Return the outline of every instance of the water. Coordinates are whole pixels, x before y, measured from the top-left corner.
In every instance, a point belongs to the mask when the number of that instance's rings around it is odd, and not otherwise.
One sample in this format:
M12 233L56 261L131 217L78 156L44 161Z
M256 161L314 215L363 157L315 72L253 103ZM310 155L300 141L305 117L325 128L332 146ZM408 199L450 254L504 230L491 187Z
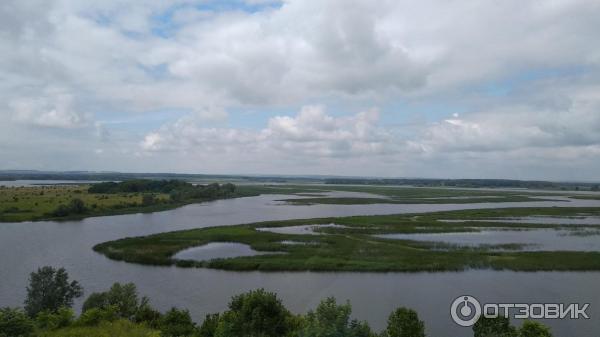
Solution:
M322 228L348 228L345 226L339 225L331 223L332 224L322 224L304 225L292 226L278 227L274 227L256 228L257 231L277 233L277 234L300 235L324 235L316 230Z
M239 243L225 242L213 242L215 243L210 243L200 246L189 248L181 251L174 255L173 258L181 260L185 260L206 261L221 258L229 258L247 256L252 256L270 254L276 254L279 252L261 252L253 250L249 245Z
M600 217L594 216L561 217L537 216L529 216L527 217L515 217L497 218L474 220L471 219L467 220L457 220L453 219L443 220L437 220L443 222L450 222L454 223L467 222L486 222L509 223L538 224L568 225L600 225Z
M600 251L600 232L594 231L580 231L545 229L519 230L497 229L486 230L476 232L442 233L387 234L377 235L374 236L382 238L408 240L430 242L438 242L465 247L476 247L486 245L495 245L518 244L523 246L518 250L529 251Z
M29 272L43 265L64 266L73 278L80 281L89 296L90 292L106 290L114 282L135 282L141 293L150 296L153 304L162 311L174 306L188 308L197 321L201 321L205 314L224 310L232 295L261 287L278 293L286 306L296 313L304 312L315 307L322 298L333 295L341 301L350 300L354 306L354 317L367 320L377 329L384 327L388 315L397 305L415 308L426 322L431 337L470 336L470 330L458 327L451 322L447 309L456 296L470 293L483 301L520 302L591 302L591 320L548 322L554 329L555 336L595 337L600 329L600 294L597 290L600 283L600 272L575 273L571 272L527 273L503 272L482 270L457 273L394 273L232 272L204 269L144 266L110 260L92 251L94 245L104 241L174 230L255 222L259 221L370 214L414 213L445 210L499 207L600 206L600 201L582 200L571 202L548 202L412 205L282 205L277 201L291 196L271 195L265 196L216 201L153 214L136 214L90 218L78 221L19 223L0 223L0 306L22 306ZM76 303L77 310L82 304L81 298Z

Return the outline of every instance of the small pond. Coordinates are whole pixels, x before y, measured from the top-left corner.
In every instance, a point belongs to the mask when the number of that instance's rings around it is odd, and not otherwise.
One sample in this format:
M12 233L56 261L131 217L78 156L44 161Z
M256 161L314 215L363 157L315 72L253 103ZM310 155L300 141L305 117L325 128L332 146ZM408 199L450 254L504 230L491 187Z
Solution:
M277 254L277 252L261 252L254 250L248 245L239 243L225 242L213 242L205 245L189 248L176 253L173 257L174 259L183 260L206 261L221 258L230 258L248 256L252 256L270 254Z

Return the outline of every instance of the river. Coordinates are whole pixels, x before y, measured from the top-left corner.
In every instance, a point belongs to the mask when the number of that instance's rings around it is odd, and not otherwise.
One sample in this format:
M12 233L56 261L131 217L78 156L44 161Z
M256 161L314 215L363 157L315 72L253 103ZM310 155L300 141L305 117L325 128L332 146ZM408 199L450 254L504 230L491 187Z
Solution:
M89 218L84 220L59 222L53 221L17 223L0 223L0 306L21 306L24 298L28 275L33 270L43 265L64 266L73 279L80 281L87 294L108 289L113 282L136 282L141 294L149 296L153 305L162 310L175 306L189 309L195 320L201 321L205 314L224 310L231 296L251 289L262 288L277 292L289 309L298 313L314 308L323 297L334 296L343 302L349 300L353 305L353 317L368 321L377 330L383 328L390 312L399 305L414 308L426 323L428 335L433 337L472 336L470 329L457 326L451 321L449 307L454 298L466 294L473 295L483 302L524 303L590 303L590 320L576 320L546 321L553 329L555 336L595 337L600 329L600 272L520 272L477 270L461 272L426 273L326 273L304 272L232 272L204 269L145 266L109 260L91 249L95 244L114 239L182 229L239 224L259 221L332 216L426 212L442 210L505 207L600 206L599 200L575 200L571 202L547 201L511 203L377 205L314 205L308 206L286 205L276 201L291 196L274 195L223 200L186 206L173 210L149 214L135 214ZM80 308L82 300L78 300L75 307Z

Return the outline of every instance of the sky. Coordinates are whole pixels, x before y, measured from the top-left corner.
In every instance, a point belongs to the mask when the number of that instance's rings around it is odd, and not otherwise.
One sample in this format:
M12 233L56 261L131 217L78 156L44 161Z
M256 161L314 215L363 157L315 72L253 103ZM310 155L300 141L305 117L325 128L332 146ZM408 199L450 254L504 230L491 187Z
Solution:
M151 1L129 0L4 0L0 2L0 169L73 170L239 174L276 174L451 178L495 178L600 181L600 2L596 0L449 0L400 1L396 0L161 0Z

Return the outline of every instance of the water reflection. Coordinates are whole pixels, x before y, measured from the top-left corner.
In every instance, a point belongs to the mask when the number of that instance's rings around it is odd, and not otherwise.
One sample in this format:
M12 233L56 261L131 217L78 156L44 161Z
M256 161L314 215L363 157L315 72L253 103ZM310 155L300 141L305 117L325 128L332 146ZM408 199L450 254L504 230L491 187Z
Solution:
M221 259L237 257L262 255L271 254L281 254L281 252L261 252L254 250L248 245L239 243L227 242L214 242L208 244L183 250L173 256L174 259L183 260L206 261L214 259Z

